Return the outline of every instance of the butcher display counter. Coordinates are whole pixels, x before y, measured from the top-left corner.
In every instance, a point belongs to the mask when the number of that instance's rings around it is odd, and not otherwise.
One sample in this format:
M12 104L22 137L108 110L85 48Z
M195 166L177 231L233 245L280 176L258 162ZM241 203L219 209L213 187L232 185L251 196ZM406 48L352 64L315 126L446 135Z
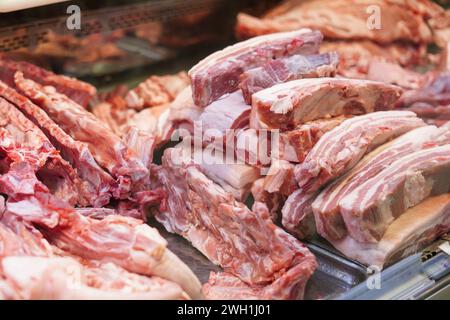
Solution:
M63 74L92 84L99 93L93 100L99 105L106 101L112 104L111 94L134 88L145 82L150 76L173 75L187 71L208 55L237 42L235 30L241 38L246 38L245 34L255 32L250 36L263 36L261 30L278 24L264 23L280 14L286 14L282 6L273 10L252 29L253 18L246 20L250 15L259 16L280 1L227 1L219 0L117 1L84 1L50 1L55 3L50 5L44 1L34 1L35 5L16 3L17 9L8 3L0 7L1 16L0 23L0 52L2 59L22 60L35 64L59 74ZM347 257L321 236L317 234L302 241L315 257L317 265L306 286L304 299L333 299L337 300L378 299L409 300L426 299L450 299L450 237L448 233L440 236L425 247L415 251L414 245L404 251L401 257L381 268L370 266ZM167 248L189 267L202 284L208 283L211 273L220 273L223 269L211 261L182 236L169 232L162 218L154 217L152 204L147 223L158 230L160 234L167 242ZM443 58L445 49L429 44L428 62L441 65L441 69L449 68ZM368 65L354 67L354 60L348 59L344 63L353 77L367 71ZM153 159L155 165L161 166L164 150L176 144L170 142L163 147L156 149ZM337 42L327 38L326 31L321 30L326 36L322 48L333 50ZM251 196L244 202L248 208L252 208L255 199ZM238 13L244 11L246 16L242 20L236 21ZM422 73L431 67L425 64L417 68ZM276 220L272 225L281 230L281 221ZM363 47L373 49L371 44L364 43ZM415 53L419 46L413 43ZM350 77L349 73L341 74L337 75ZM409 79L410 74L401 74ZM395 40L394 46L401 45ZM33 102L40 101L35 96Z

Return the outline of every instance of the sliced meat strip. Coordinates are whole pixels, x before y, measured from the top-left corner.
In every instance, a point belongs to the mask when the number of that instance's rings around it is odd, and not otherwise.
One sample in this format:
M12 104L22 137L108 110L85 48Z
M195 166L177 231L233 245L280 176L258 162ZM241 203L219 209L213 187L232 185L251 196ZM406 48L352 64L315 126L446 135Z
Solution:
M314 31L307 29L298 30L286 33L280 33L262 36L238 43L216 52L210 55L201 61L189 71L191 81L194 103L200 107L204 107L221 97L222 95L236 91L238 88L240 75L245 71L263 64L275 58L283 57L297 54L301 54L305 55L318 53L322 36L320 32Z
M409 208L414 206L430 196L450 192L450 144L446 145L427 149L412 153L399 159L377 175L356 187L341 200L339 206L349 234L355 240L365 243L373 243L379 241L382 237L389 225Z
M272 60L262 66L248 70L241 74L239 86L243 93L246 103L251 104L251 98L253 94L264 89L272 87L273 85L293 80L305 78L326 77L331 77L335 75L339 59L336 52L311 55L296 55Z
M437 128L434 126L425 126L413 130L379 147L365 157L351 170L345 175L338 180L326 187L317 197L312 206L316 220L319 234L328 239L339 239L347 234L346 227L339 208L340 201L350 192L391 165L395 161L405 156L417 151L436 146L450 143L450 131L446 128Z
M77 173L83 182L80 186L81 192L92 206L99 207L108 203L116 183L112 177L98 165L88 148L87 144L75 140L64 131L52 120L48 116L45 112L29 100L4 83L0 81L0 96L4 98L13 104L25 115L42 130L56 148L61 152L61 156L71 164L77 171Z
M300 187L306 192L313 192L319 189L327 183L340 176L355 166L364 155L380 145L402 134L414 129L426 125L423 121L416 117L414 113L406 111L388 111L384 112L378 112L352 118L345 121L340 125L324 134L308 155L303 163L297 165L295 175Z
M15 77L16 85L22 93L46 111L50 118L55 122L74 139L87 144L90 151L99 165L105 168L118 181L117 198L124 198L130 197L132 192L141 189L148 183L149 177L149 171L135 155L131 151L119 137L112 133L106 125L99 121L95 116L84 109L65 96L58 93L51 87L43 87L31 80L24 78L22 74L18 72Z
M250 124L251 128L277 128L283 131L291 130L299 125L313 120L344 115L355 115L378 111L394 109L394 104L400 96L401 88L382 83L364 80L337 78L314 78L289 81L255 93L252 98L252 114Z
M282 225L300 239L305 239L310 238L316 234L316 228L315 221L311 205L317 196L317 192L306 193L301 188L289 195L282 209Z

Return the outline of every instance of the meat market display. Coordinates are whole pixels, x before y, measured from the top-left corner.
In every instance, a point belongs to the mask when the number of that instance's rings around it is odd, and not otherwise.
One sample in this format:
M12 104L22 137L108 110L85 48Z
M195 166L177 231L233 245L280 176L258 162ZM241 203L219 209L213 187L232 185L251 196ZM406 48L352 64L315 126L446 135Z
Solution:
M37 61L26 55L0 54L0 299L153 299L290 300L336 298L366 280L370 268L388 271L417 254L417 263L443 256L450 226L450 78L448 66L448 10L429 0L283 0L261 16L252 16L244 11L237 14L235 33L240 40L214 52L209 48L185 67L177 58L168 72L140 70L145 73L139 81L123 81L123 73L92 82L109 84L106 88L52 72L29 61ZM364 271L357 281L332 293L319 291L328 276L348 280L344 270L351 268ZM125 51L128 43L119 40L133 34L132 30L110 33L118 45L91 54L108 56ZM70 44L79 55L90 47L86 41L51 34L62 48ZM138 36L151 42L160 36L145 28L159 26L157 21L140 27ZM439 263L439 268L449 274L448 264ZM50 51L54 43L39 46ZM426 269L427 277L439 274Z

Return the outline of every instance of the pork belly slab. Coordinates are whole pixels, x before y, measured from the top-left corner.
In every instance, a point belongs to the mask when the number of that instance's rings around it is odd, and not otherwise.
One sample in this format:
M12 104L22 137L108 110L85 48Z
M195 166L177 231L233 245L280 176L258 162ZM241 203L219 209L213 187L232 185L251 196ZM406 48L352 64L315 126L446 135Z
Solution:
M60 75L57 75L49 71L32 64L22 61L16 61L0 58L0 79L10 86L14 86L14 76L17 71L22 72L26 77L46 86L53 86L59 92L65 95L83 107L87 107L89 101L96 95L96 90L94 86L76 79Z
M190 70L189 74L191 81L193 97L195 104L200 107L204 107L216 100L226 93L231 93L238 89L240 75L245 71L259 66L273 59L298 54L306 55L318 53L322 35L318 32L307 29L303 29L295 31L268 35L254 38L238 43L216 52L210 55L201 61Z
M398 136L418 127L426 125L422 120L416 117L414 113L406 111L386 111L384 112L378 112L356 117L346 120L332 130L324 134L319 141L307 155L304 162L296 166L295 175L300 187L306 192L313 192L319 189L327 183L343 174L355 166L364 155L380 145Z
M89 204L96 207L106 205L109 201L116 183L112 177L98 165L89 149L87 144L75 140L63 130L39 107L10 87L0 81L0 95L11 103L25 115L42 130L56 148L61 152L61 156L70 163L77 172L82 181L80 188L81 194L85 196Z
M374 265L382 267L408 256L418 251L440 236L446 233L450 230L450 194L446 193L438 196L430 197L413 207L409 209L401 216L389 225L382 236L377 242L371 243L363 243L359 242L349 235L340 240L331 240L332 245L348 257L356 260L366 265Z
M346 226L350 236L360 242L366 242L373 243L380 240L390 224L407 210L432 195L450 192L450 144L446 145L430 148L412 153L395 161L387 168L374 177L361 184L342 199L339 206Z
M252 114L250 118L250 127L255 128L277 128L283 131L292 130L297 126L306 122L323 118L345 115L355 115L378 111L389 110L393 108L401 93L400 88L382 83L363 80L336 78L314 78L296 80L274 86L256 93L252 96Z
M271 288L279 285L287 290L281 295L275 294L270 298L302 298L304 289L304 284L314 270L316 265L315 258L303 244L273 224L267 208L261 204L254 206L254 211L250 211L244 204L237 202L231 194L226 192L219 186L207 178L190 159L185 159L178 148L166 149L163 159L163 165L156 170L159 182L167 191L168 196L166 210L156 213L156 217L165 227L168 231L180 234L187 239L199 250L214 263L219 265L228 273L238 278L249 286L264 287ZM263 295L259 298L267 298L267 295Z
M17 87L21 92L44 110L49 116L55 122L74 139L87 144L90 151L98 164L106 169L118 182L117 198L125 198L130 197L130 192L137 190L148 182L149 174L148 170L130 149L126 146L124 142L92 114L87 111L63 95L58 93L51 87L43 87L31 80L23 78L23 74L17 72L15 78L15 82Z
M298 55L272 60L261 66L245 71L240 77L240 82L239 86L244 94L245 101L251 105L251 98L252 94L280 83L303 78L328 77L332 77L336 72L337 66L339 62L339 57L334 51L329 53L306 55Z
M328 186L317 196L312 205L319 234L328 239L340 239L347 234L347 230L341 214L339 205L341 200L354 189L387 168L395 161L414 152L435 146L444 145L450 143L450 131L446 128L437 128L434 126L424 126L411 131L397 138L390 142L379 147L362 159L355 167L342 177Z
M293 3L289 10L279 11L261 19L242 13L238 14L236 30L238 35L244 38L264 34L307 28L321 31L326 38L343 39L369 39L381 43L389 43L400 40L419 43L430 43L432 39L431 31L423 19L431 13L438 12L439 7L421 12L417 10L417 4L411 4L407 1L375 0L335 0L331 1L323 0ZM381 28L369 28L370 23L374 23L367 10L371 6L376 6L380 12L381 18Z

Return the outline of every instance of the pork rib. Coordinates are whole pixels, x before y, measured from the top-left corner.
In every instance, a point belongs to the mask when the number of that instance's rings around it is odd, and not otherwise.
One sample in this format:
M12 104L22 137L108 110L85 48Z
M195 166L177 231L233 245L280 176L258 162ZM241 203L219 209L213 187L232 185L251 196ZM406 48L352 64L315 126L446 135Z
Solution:
M66 161L62 159L58 152L40 129L36 126L11 104L7 101L0 97L0 127L6 128L14 142L34 150L39 157L39 161L36 162L36 168L37 174L40 179L50 190L52 194L73 205L78 203L82 205L86 204L86 200L83 194L78 195L78 191L82 191L80 183L82 183L73 169Z
M302 79L276 85L270 88L255 93L252 98L252 112L250 123L251 128L278 128L284 131L293 129L297 126L312 120L343 115L355 115L392 109L400 96L401 88L381 83L363 80L336 78L315 78L313 79Z
M282 282L286 291L284 297L294 298L302 297L304 287L300 283L305 283L315 269L316 263L313 255L297 240L272 223L268 210L263 204L254 206L255 211L251 211L243 204L234 200L233 196L207 178L189 158L184 158L179 147L165 150L162 167L158 168L157 172L158 180L168 193L166 211L157 213L156 218L171 232L177 233L188 239L191 243L214 263L221 266L225 272L230 273L249 285L266 286L274 285L277 280L289 277L290 282ZM293 277L288 276L299 268L303 269Z
M350 236L357 241L373 243L379 241L390 224L408 209L419 203L429 196L450 192L450 144L426 149L412 153L395 161L387 168L375 176L356 187L342 199L339 205L344 221Z
M32 64L22 61L16 61L0 58L0 79L10 86L14 88L14 76L17 71L22 72L26 77L46 86L48 85L55 87L57 91L67 96L81 106L86 107L91 99L96 93L95 87L87 83L75 79L60 75L57 75L49 71Z
M378 146L398 136L418 127L426 125L421 119L417 118L414 113L406 111L386 111L384 112L378 112L352 118L345 121L340 125L324 134L308 155L303 163L297 165L295 175L300 187L305 192L313 192L319 189L327 183L343 174L355 166L364 155Z
M366 156L351 170L345 175L335 182L326 187L317 197L312 205L319 234L328 239L341 239L347 232L344 221L340 212L339 207L340 201L349 193L354 189L379 173L397 160L414 152L431 147L450 143L450 131L446 128L439 129L433 126L424 126L411 131L397 138L391 142L381 146Z
M267 62L275 58L283 57L296 54L301 54L305 55L318 53L320 43L322 40L322 35L318 32L306 29L295 31L269 35L258 37L232 45L220 51L214 53L202 60L189 71L191 81L194 103L200 107L204 107L219 98L226 93L231 93L238 89L240 75L245 71L251 69Z
M331 77L335 75L339 59L337 53L333 52L329 53L308 55L298 55L272 60L259 67L248 70L241 74L239 86L244 94L245 101L251 105L251 96L257 92L277 84L293 80L304 78L327 77Z
M44 111L16 91L0 81L0 95L11 103L32 121L42 130L52 143L61 153L62 157L66 160L76 169L79 176L83 182L80 186L80 191L92 206L99 207L105 205L109 202L115 183L114 179L98 165L88 148L87 144L75 140L64 131L54 122L48 116Z
M63 95L58 93L51 87L43 87L31 80L23 78L23 74L18 72L15 76L15 81L16 85L21 92L39 106L44 109L51 119L55 122L74 139L87 144L90 151L99 165L105 168L118 181L117 198L125 198L130 197L130 193L140 189L149 182L149 173L147 168L142 163L130 150L119 137L114 134L101 122L93 115Z

